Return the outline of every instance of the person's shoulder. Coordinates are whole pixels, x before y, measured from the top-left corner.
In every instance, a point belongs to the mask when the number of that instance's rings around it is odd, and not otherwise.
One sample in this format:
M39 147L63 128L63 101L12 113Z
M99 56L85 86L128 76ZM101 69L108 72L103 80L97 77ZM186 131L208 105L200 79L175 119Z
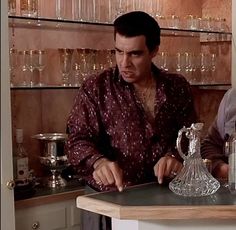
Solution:
M81 87L85 89L95 89L106 86L114 77L114 68L109 68L105 70L104 70L98 74L94 74L89 76L83 83Z
M227 90L222 99L219 107L225 107L229 105L233 105L235 108L236 104L236 89L234 88L229 88L231 89Z
M231 99L236 100L236 88L231 88L226 92L224 97L230 98Z
M190 88L190 84L189 83L183 75L175 73L163 72L161 72L162 79L164 79L164 85L165 83L166 87L170 87L171 89L176 90L181 88L185 88L189 89Z

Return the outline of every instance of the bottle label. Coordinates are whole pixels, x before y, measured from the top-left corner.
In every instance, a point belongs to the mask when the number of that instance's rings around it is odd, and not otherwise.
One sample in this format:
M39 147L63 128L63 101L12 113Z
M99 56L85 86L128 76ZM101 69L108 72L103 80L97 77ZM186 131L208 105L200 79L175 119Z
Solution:
M28 177L28 171L29 173L28 166L28 157L24 157L22 158L18 158L17 161L17 166L16 164L17 172L17 179L24 180L22 179L27 179Z

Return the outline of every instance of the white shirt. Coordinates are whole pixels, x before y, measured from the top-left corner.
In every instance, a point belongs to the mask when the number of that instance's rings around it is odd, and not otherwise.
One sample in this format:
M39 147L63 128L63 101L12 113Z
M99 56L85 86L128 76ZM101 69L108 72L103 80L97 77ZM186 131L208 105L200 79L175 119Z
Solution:
M218 110L217 119L217 128L223 140L226 134L232 135L231 134L235 131L236 113L236 88L232 88L227 91L222 99Z

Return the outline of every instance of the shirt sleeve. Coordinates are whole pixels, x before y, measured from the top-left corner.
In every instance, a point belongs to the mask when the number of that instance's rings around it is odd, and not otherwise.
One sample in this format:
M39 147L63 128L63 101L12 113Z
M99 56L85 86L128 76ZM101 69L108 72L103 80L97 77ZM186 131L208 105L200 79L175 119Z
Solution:
M228 94L228 92L227 92L222 99L219 106L216 120L216 127L218 130L219 134L220 134L222 139L224 138L225 134L224 130L225 122L225 109L227 108L225 108L227 100Z
M221 137L220 133L218 131L217 124L217 120L215 119L208 131L207 135L202 142L201 147L201 155L203 159L208 159L212 161L212 171L213 175L214 175L216 167L220 164L225 163L227 163L227 157L224 155L223 150L224 141Z
M67 125L68 135L68 140L66 144L67 153L69 161L71 165L76 167L78 171L81 175L85 175L93 171L93 166L94 162L103 156L99 151L97 147L100 129L100 125L98 107L92 96L92 90L88 90L88 87L81 87L77 96L76 96L74 105L68 119Z
M226 134L230 135L234 132L236 119L236 89L232 88L231 89L227 91L222 100L219 106L217 117L217 127L221 136L221 137L223 140Z

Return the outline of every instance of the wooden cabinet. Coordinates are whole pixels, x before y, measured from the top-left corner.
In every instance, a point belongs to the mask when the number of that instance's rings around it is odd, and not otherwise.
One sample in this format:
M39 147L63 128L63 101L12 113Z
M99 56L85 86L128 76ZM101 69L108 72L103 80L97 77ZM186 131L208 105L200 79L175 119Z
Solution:
M80 209L76 208L75 203L75 199L71 200L38 206L28 208L24 208L16 209L15 215L16 225L16 230L30 230L34 229L47 230L80 230Z

